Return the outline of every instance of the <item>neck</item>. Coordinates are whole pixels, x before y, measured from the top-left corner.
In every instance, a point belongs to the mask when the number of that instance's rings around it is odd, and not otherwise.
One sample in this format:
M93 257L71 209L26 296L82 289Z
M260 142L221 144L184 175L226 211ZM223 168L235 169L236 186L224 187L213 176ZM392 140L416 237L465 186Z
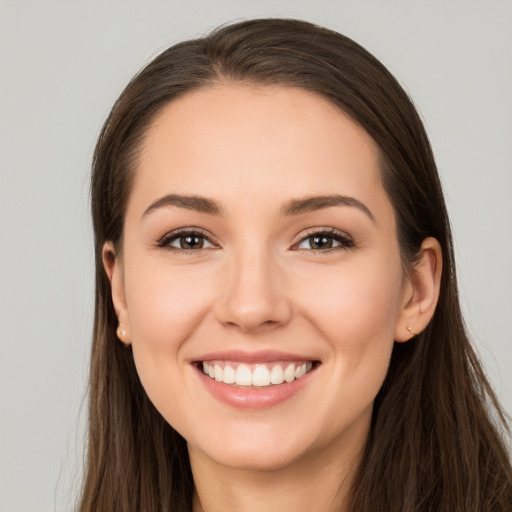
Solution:
M344 443L344 449L339 450L330 445L323 450L316 450L313 454L305 455L285 467L268 470L259 470L232 468L218 464L197 448L189 446L190 459L195 485L193 512L254 512L264 510L268 512L294 512L298 510L308 510L308 512L345 512L347 499L367 435L358 439L351 439L350 444Z

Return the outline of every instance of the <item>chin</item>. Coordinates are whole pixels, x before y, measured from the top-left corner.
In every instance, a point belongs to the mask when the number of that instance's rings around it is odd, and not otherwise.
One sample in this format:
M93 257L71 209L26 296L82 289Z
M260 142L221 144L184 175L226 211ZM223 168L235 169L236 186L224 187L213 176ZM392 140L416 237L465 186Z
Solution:
M261 450L247 450L231 449L219 454L212 453L210 457L217 463L221 465L235 470L256 471L272 471L281 470L292 465L299 457L295 454L279 453L279 454Z
M229 436L228 439L218 440L211 439L211 443L207 446L195 446L189 443L189 452L198 451L216 463L225 467L239 470L258 471L268 471L279 470L291 465L305 455L304 442L294 441L289 437L285 439L278 437L269 438L265 436L259 436L254 434L237 439L236 436Z

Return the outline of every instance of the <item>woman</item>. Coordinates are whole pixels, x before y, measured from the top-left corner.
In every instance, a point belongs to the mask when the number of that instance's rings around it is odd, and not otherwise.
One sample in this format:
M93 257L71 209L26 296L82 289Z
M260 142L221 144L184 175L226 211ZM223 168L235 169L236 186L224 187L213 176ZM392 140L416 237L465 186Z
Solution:
M80 511L336 510L341 511L509 511L512 506L512 471L499 428L506 430L505 418L468 342L460 312L449 223L433 156L424 128L409 98L386 69L373 56L344 36L298 20L252 20L221 28L206 37L172 46L141 71L122 93L103 128L94 156L92 203L96 249L96 311L90 382L89 453ZM498 426L490 418L494 410Z

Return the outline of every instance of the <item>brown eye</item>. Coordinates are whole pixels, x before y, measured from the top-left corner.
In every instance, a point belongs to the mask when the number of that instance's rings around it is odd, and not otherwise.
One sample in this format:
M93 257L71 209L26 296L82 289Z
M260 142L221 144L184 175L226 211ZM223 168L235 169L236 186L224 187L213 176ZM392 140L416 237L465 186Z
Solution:
M191 231L182 231L177 233L171 233L163 237L158 243L159 247L175 251L194 251L204 249L208 249L216 247L206 236L200 233Z
M177 240L180 248L189 250L192 249L199 249L203 248L204 244L204 237L197 235L191 234L193 235L187 235L179 237Z
M353 240L347 235L337 231L330 231L326 232L317 232L305 237L297 244L296 248L303 250L324 251L349 248L354 246Z
M321 249L332 248L333 246L333 241L334 243L333 238L322 235L320 236L314 236L309 238L309 243L311 248L314 249Z

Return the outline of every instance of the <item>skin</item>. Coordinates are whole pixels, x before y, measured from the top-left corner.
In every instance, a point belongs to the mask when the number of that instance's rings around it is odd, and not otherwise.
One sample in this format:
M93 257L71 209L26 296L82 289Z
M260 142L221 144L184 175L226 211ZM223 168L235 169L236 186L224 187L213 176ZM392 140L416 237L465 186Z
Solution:
M167 105L149 128L141 151L126 214L122 255L114 256L111 243L104 244L104 265L112 284L113 301L121 326L119 334L123 342L132 345L136 366L146 392L161 414L187 439L196 488L194 511L327 511L342 506L369 429L373 402L386 374L394 341L404 342L412 338L408 328L420 333L432 316L439 292L441 252L436 240L425 239L414 273L404 271L397 242L394 211L380 180L377 147L366 132L327 100L298 88L260 87L225 83L190 93ZM298 393L278 405L256 409L238 408L216 399L205 387L193 362L203 353L236 348L248 352L281 350L321 362ZM351 205L333 205L293 215L282 215L282 206L292 199L339 194L356 199L369 210ZM172 205L148 208L166 194L207 197L223 205L221 216ZM180 249L180 238L171 241L175 251L158 244L163 236L180 228L199 230L207 236L203 249ZM334 241L334 248L311 249L312 233L333 229L352 241L347 244Z

